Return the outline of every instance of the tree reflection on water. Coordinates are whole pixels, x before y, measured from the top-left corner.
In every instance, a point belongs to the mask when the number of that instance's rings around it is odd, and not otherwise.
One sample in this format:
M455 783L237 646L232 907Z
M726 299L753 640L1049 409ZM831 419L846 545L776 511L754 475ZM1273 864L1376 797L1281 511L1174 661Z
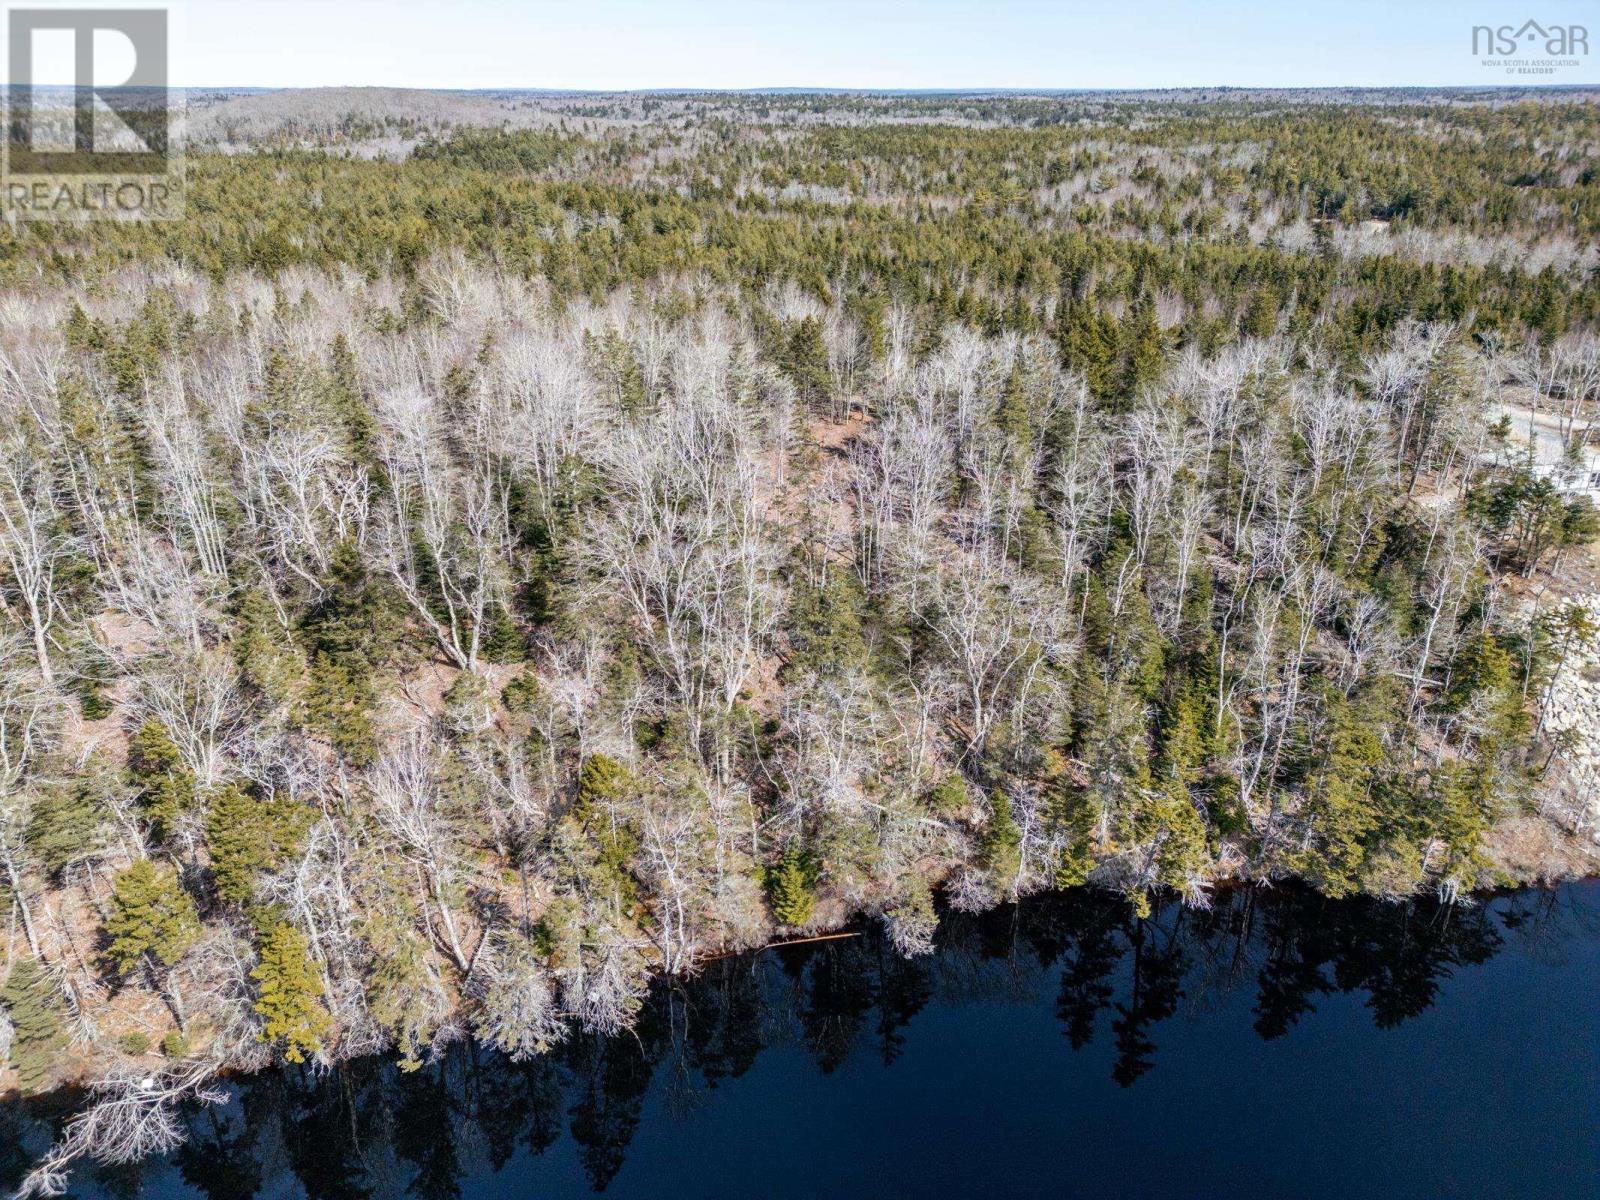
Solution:
M867 1054L891 1067L905 1050L905 1031L930 1004L1053 1003L1062 1034L1075 1051L1110 1039L1113 1081L1129 1088L1160 1065L1163 1025L1185 1011L1203 1011L1248 989L1254 1032L1267 1041L1288 1036L1327 996L1359 994L1378 1028L1396 1027L1429 1009L1452 974L1493 958L1513 938L1533 956L1555 954L1576 922L1592 932L1593 919L1572 890L1513 893L1473 907L1328 899L1298 888L1226 892L1205 912L1167 903L1141 921L1116 899L1084 890L1038 897L982 915L945 914L934 955L900 958L878 931L712 962L696 978L658 986L633 1033L610 1039L576 1035L550 1053L519 1064L462 1040L410 1074L386 1059L354 1060L323 1076L288 1069L236 1080L231 1104L189 1114L190 1139L170 1160L185 1184L212 1200L302 1191L313 1200L356 1200L397 1195L443 1200L461 1196L463 1179L503 1170L521 1151L538 1156L568 1136L592 1190L603 1191L620 1170L654 1088L673 1112L691 1111L724 1081L742 1076L772 1047L800 1048L825 1075ZM0 1108L0 1184L13 1185L52 1133L50 1116ZM137 1195L152 1164L83 1171L80 1181L111 1197Z

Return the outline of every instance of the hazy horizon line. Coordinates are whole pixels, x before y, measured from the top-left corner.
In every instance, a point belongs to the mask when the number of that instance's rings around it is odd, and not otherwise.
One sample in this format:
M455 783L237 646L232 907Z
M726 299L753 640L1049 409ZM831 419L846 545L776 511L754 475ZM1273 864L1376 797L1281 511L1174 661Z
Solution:
M1322 92L1399 92L1564 91L1600 90L1600 80L1588 82L1491 82L1436 84L1332 84L1280 85L1224 83L1168 85L1159 84L1089 87L1048 85L885 87L866 85L757 85L730 87L686 85L629 87L560 87L523 84L447 86L388 83L263 84L205 83L168 86L168 91L298 92L328 90L361 91L403 91L487 95L506 93L607 96L644 95L782 95L975 96L1036 96L1107 95L1149 93L1254 92L1289 93ZM31 83L23 85L0 83L0 94L17 85L49 90L73 90L73 83ZM100 91L140 91L146 88L126 85Z

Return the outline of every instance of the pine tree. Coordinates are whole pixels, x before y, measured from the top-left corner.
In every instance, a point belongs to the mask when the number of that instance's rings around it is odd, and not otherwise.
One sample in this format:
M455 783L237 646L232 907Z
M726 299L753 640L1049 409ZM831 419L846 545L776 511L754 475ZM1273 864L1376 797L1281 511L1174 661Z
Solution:
M995 789L991 796L991 816L980 838L979 846L983 863L998 884L1005 888L1011 887L1020 869L1021 832L1014 820L1009 799L1003 790Z
M619 910L626 911L638 900L638 888L634 870L641 843L633 828L617 815L617 804L638 793L639 783L625 764L602 752L586 757L580 767L576 799L571 816L582 828L584 835L597 852L595 863L597 893L612 896Z
M17 1069L21 1088L26 1094L47 1090L56 1080L61 1054L68 1044L65 1022L65 1008L59 989L45 968L36 959L24 958L16 961L0 993L0 1003L13 1026L10 1056Z
M233 651L245 680L275 704L288 703L304 669L304 662L277 618L271 602L262 590L253 588L245 591L239 601L237 611L241 629L233 643Z
M273 927L262 941L259 963L250 975L258 984L254 1011L263 1020L262 1040L282 1047L285 1060L291 1063L302 1063L307 1055L321 1052L321 1040L333 1023L322 1003L323 990L320 978L310 963L308 945L303 933L285 921Z
M26 831L27 845L39 864L52 876L57 876L68 866L94 849L101 829L103 811L88 781L48 788L38 794L31 810Z
M121 974L127 975L148 964L173 967L199 938L201 927L192 901L182 887L173 868L159 866L143 858L114 877L112 911L104 927L109 938L108 953Z
M302 631L312 656L328 656L341 666L354 671L374 668L392 655L394 630L404 625L391 594L368 571L357 542L352 538L341 541L331 554L324 595L302 622Z
M1241 330L1245 336L1257 338L1268 338L1275 332L1278 324L1279 300L1277 292L1268 284L1254 289L1241 323Z
M367 987L367 1005L374 1020L393 1035L400 1054L400 1068L412 1072L422 1065L421 1055L431 1040L441 1016L434 1001L435 974L426 949L407 913L382 910L373 913L363 925L362 935L374 951L374 965Z
M769 901L774 917L780 924L797 928L806 926L813 917L815 908L815 893L803 856L796 844L790 844L779 862L769 873Z
M334 338L329 355L329 383L327 391L328 404L344 428L352 457L358 462L371 463L375 461L374 448L377 436L377 420L362 391L354 355L344 334L340 333Z
M831 392L831 378L828 368L828 355L821 324L813 317L807 316L796 324L790 333L784 348L780 364L785 374L789 376L803 402L814 406L826 402Z
M1097 311L1089 301L1078 301L1070 304L1066 315L1058 328L1057 337L1063 364L1083 377L1096 399L1106 401L1115 395L1119 381L1117 375L1118 350L1115 322Z
M1147 294L1140 297L1121 330L1123 347L1123 371L1120 390L1123 404L1129 405L1144 386L1159 378L1162 368L1164 346L1152 299Z
M129 779L139 790L139 801L152 822L152 833L159 842L170 838L178 822L194 803L196 782L193 774L186 766L166 727L152 716L144 721L131 742L128 754Z
M309 811L278 795L262 798L236 784L221 786L211 797L205 826L217 896L228 904L247 905L254 897L256 877L293 856L305 831Z
M370 668L356 659L346 661L329 654L319 654L313 662L304 697L304 715L307 728L324 738L354 766L364 766L372 760L377 751L377 733L373 715L376 700L370 679Z
M1368 852L1368 842L1377 826L1377 811L1371 800L1378 770L1384 759L1380 722L1374 713L1333 695L1328 702L1328 733L1320 769L1311 786L1306 808L1318 849L1304 867L1317 879L1321 889L1333 896L1345 895L1356 887Z

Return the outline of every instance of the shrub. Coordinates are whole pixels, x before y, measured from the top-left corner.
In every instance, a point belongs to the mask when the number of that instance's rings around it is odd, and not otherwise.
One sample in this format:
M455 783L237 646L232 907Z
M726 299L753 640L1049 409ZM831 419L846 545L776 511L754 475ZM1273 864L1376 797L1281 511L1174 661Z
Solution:
M968 791L965 779L957 772L951 772L940 779L926 796L926 804L929 810L937 816L946 817L956 816L968 806Z

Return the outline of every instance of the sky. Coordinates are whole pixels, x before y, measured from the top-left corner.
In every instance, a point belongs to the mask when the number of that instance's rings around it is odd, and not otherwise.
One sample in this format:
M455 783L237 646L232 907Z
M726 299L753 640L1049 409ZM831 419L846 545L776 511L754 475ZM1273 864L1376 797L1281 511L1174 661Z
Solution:
M875 88L1116 88L1232 85L1257 87L1586 83L1600 82L1600 54L1549 77L1514 77L1472 55L1473 25L1586 24L1600 44L1600 5L1591 0L1356 0L1336 3L1139 0L634 0L185 0L176 82L187 86L371 86L594 89L812 87Z

